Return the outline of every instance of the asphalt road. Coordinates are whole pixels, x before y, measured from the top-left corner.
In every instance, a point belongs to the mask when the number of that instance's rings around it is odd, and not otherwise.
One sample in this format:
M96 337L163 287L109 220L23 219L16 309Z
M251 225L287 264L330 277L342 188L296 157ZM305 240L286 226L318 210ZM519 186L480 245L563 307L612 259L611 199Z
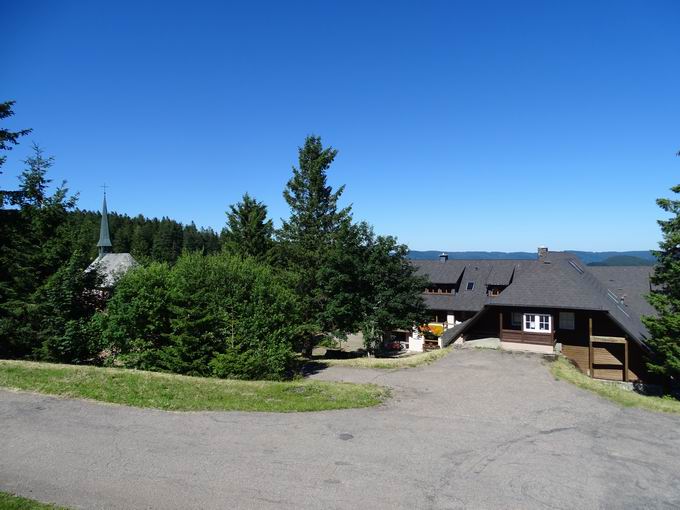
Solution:
M386 405L371 409L292 414L234 413L167 413L0 390L0 489L76 508L157 509L312 508L506 508L680 508L680 417L621 408L564 382L554 381L538 357L487 351L456 351L433 366L400 371L329 369L313 377L372 381L394 387L395 397Z

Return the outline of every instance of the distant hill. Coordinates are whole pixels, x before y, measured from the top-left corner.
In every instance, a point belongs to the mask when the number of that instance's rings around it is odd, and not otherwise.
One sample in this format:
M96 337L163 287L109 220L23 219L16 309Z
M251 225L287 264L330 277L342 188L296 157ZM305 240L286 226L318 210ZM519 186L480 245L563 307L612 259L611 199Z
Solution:
M602 261L589 263L588 266L650 266L654 265L654 260L646 259L640 257L628 255L620 255L609 257Z
M650 251L628 251L618 252L614 251L600 252L568 250L567 251L576 255L582 260L582 262L589 265L595 263L599 264L607 261L606 265L654 265L655 259ZM536 252L491 252L485 251L443 252L448 253L449 259L515 259L532 260L537 258ZM409 252L409 258L416 260L436 260L442 252L434 250L422 251L413 250ZM621 257L624 257L624 261L629 261L629 264L621 263Z

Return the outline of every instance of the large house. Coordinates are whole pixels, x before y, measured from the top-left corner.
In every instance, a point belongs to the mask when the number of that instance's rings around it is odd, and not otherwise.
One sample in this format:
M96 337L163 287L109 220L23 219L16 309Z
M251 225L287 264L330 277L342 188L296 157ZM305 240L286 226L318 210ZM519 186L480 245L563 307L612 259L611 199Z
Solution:
M645 375L645 356L650 352L644 341L649 334L641 321L641 316L654 314L654 310L643 297L650 292L650 267L587 267L574 254L550 251L539 247L537 259L533 260L451 260L443 253L438 260L414 260L419 273L428 277L430 283L423 296L430 312L430 323L403 338L409 350L419 351L432 347L443 347L455 341L460 343L481 338L499 338L501 348L548 353L559 352L574 361L579 369L591 377L627 381L641 380Z

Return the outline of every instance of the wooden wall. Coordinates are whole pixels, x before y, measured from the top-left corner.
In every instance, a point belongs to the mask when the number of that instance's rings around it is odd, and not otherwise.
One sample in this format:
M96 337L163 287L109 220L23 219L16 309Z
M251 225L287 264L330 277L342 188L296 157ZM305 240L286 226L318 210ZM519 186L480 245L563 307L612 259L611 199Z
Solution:
M568 358L584 373L589 375L590 365L590 356L588 324L588 318L593 317L593 334L597 336L625 336L624 332L605 314L601 312L577 312L576 317L576 330L579 335L567 336L558 331L557 341L562 343L562 353ZM624 380L623 372L625 353L624 344L594 343L593 348L593 378L620 381ZM628 339L628 381L635 381L644 378L646 373L644 352L636 342Z
M501 326L498 313L502 313L503 340L519 342L522 334L521 327L511 326L511 315L513 311L523 313L549 313L553 316L554 340L562 344L562 353L573 362L584 373L588 374L590 365L589 341L590 337L589 326L589 319L593 318L593 335L622 337L626 335L616 323L611 320L606 312L596 311L524 308L525 307L490 307L466 335L468 339L489 336L499 337ZM623 344L605 344L599 343L593 347L595 365L593 377L611 380L624 380L623 375L624 353ZM643 351L635 341L628 340L628 357L629 361L628 380L633 381L649 378L645 366L646 360ZM575 328L571 330L559 329L559 311L573 311L575 315Z
M585 374L588 374L590 365L589 356L589 346L573 345L563 344L562 349L563 355L575 363L578 369Z

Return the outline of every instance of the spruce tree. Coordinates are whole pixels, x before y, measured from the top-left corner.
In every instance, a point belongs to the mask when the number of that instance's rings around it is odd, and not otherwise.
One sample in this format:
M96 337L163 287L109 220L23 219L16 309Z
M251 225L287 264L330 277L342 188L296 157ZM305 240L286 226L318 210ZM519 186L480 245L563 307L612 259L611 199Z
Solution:
M289 219L284 221L278 236L281 241L287 262L296 275L296 288L303 305L304 328L306 332L303 342L303 351L310 356L312 348L329 332L350 332L354 325L347 322L345 315L335 311L336 293L342 292L342 286L347 283L331 264L332 249L339 244L341 229L351 223L350 207L339 209L338 202L344 190L344 185L334 191L327 181L327 173L338 152L331 147L324 148L319 137L309 136L299 151L299 168L293 167L293 177L289 180L283 194L292 211Z
M29 129L25 129L17 131L12 131L0 126L0 151L9 151L16 145L19 143L19 138L27 135L33 130ZM8 101L0 103L0 120L8 118L14 115L13 108L15 101ZM6 155L0 155L0 168L6 162Z
M227 225L223 231L222 236L226 249L232 253L253 257L262 260L268 260L273 246L273 222L267 218L267 208L265 204L256 200L246 193L243 197L241 202L231 206L227 214Z
M159 223L153 238L153 244L151 254L153 260L163 262L174 263L181 253L183 246L183 227L177 222L168 218L164 217Z
M659 198L657 203L662 209L671 215L668 219L658 221L662 231L663 239L660 243L660 249L654 253L657 258L657 263L650 282L657 287L648 297L648 301L658 311L658 316L643 317L643 321L652 336L646 342L656 354L648 364L650 371L677 382L680 378L680 200L668 198ZM680 184L670 189L676 194L680 193Z
M52 164L52 158L46 157L36 144L33 155L25 160L27 168L20 177L19 189L12 195L12 201L16 208L0 210L0 313L0 357L22 357L30 355L38 346L37 332L43 320L36 308L41 299L36 292L63 264L72 254L72 236L68 229L68 211L74 207L78 197L69 195L64 183L51 193L47 193L50 181L46 175Z
M17 131L12 131L0 126L0 151L8 151L12 150L13 146L18 145L20 137L25 136L31 132L31 129L25 129ZM0 102L0 120L8 118L14 115L13 109L14 101ZM0 190L0 210L4 207L6 201L18 198L18 191ZM6 161L7 156L0 152L0 174L2 174L2 167Z

